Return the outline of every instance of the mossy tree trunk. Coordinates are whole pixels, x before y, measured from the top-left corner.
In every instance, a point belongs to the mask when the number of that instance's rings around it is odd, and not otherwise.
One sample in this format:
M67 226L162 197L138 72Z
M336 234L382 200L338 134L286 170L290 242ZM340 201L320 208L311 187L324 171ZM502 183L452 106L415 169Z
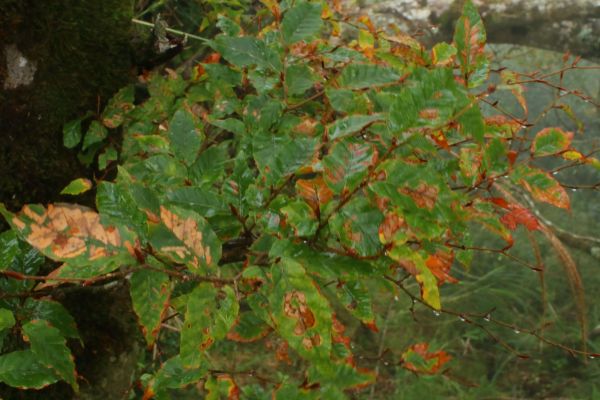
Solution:
M76 158L76 153L63 148L61 127L65 122L89 110L94 111L131 78L130 24L133 8L133 0L56 0L50 1L24 0L0 0L0 200L14 208L24 203L55 201L62 187L72 179L86 173Z
M133 0L0 0L0 201L15 209L26 203L38 202L45 203L60 201L59 191L72 179L83 176L92 177L93 173L77 160L77 150L67 150L62 143L62 126L68 120L82 116L87 111L97 112L113 93L135 77L130 47ZM0 384L0 398L11 399L125 399L136 371L137 356L143 355L138 326L131 310L127 285L114 288L83 288L53 297L63 303L75 317L85 346L70 342L80 375L81 395L75 396L67 385L60 383L39 391L20 391ZM0 221L0 231L7 227Z

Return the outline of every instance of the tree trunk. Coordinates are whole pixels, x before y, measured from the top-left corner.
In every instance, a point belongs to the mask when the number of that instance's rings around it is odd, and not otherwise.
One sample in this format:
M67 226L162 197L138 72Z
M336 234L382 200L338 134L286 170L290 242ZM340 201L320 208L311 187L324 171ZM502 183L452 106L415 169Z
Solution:
M62 144L62 125L70 119L75 118L90 110L95 112L117 89L125 84L131 77L130 29L133 6L133 0L54 0L49 2L32 0L0 0L0 201L14 208L24 203L54 201L62 188L72 179L83 175L85 171L77 160L76 153L65 149Z

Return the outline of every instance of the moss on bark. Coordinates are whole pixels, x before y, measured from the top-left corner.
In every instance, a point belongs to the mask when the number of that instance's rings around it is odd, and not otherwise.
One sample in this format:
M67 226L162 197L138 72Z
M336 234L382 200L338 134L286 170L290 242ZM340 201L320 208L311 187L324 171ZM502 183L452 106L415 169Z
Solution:
M87 173L78 161L75 152L65 149L62 144L62 126L65 122L82 114L88 110L96 111L116 90L131 79L130 21L132 16L133 0L111 0L100 1L80 0L57 0L50 2L30 0L0 0L0 137L0 200L14 208L24 203L55 201L61 188L72 179ZM11 47L19 51L29 64L35 64L35 74L32 83L7 89L8 68L7 49Z

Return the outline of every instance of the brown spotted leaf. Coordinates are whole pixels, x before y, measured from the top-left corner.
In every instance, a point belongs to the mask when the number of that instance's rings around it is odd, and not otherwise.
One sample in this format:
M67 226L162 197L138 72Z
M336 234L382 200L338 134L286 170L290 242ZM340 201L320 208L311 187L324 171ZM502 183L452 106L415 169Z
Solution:
M301 264L285 256L280 263L274 265L272 269L273 285L269 295L269 305L273 324L277 333L288 342L289 346L295 350L304 358L315 361L330 358L332 329L331 320L332 311L328 301L318 290L313 281Z
M157 252L167 257L174 262L184 264L194 273L203 274L207 268L215 267L220 259L221 255L221 244L217 237L206 220L196 212L173 206L169 207L160 206L160 217L161 223L154 227L151 238L152 245Z
M332 147L328 155L323 159L324 175L325 181L330 188L338 195L345 195L354 190L367 175L369 167L373 165L377 160L378 152L371 144L352 140L346 140L335 143Z
M157 337L159 332L163 316L167 308L171 292L171 286L168 275L158 270L145 269L132 273L130 280L130 294L132 301L133 308L137 316L145 338L149 346L153 344Z
M135 263L134 248L136 244L135 236L129 229L103 224L99 214L87 207L69 204L49 204L47 208L40 205L26 205L18 214L13 214L0 204L0 211L18 234L32 246L51 259L64 262L71 272L71 276L89 277L109 272L123 265Z

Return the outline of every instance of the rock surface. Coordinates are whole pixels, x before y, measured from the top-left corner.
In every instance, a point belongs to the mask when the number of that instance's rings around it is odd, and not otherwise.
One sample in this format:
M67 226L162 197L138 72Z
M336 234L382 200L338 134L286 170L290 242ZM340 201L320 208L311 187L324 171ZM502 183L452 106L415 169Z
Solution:
M562 52L569 50L573 53L589 59L600 60L600 2L596 0L474 0L485 22L489 42L520 44ZM352 14L367 14L382 27L393 23L406 32L421 35L426 42L432 43L443 40L447 41L451 40L454 25L464 0L346 0L344 4L347 11Z

